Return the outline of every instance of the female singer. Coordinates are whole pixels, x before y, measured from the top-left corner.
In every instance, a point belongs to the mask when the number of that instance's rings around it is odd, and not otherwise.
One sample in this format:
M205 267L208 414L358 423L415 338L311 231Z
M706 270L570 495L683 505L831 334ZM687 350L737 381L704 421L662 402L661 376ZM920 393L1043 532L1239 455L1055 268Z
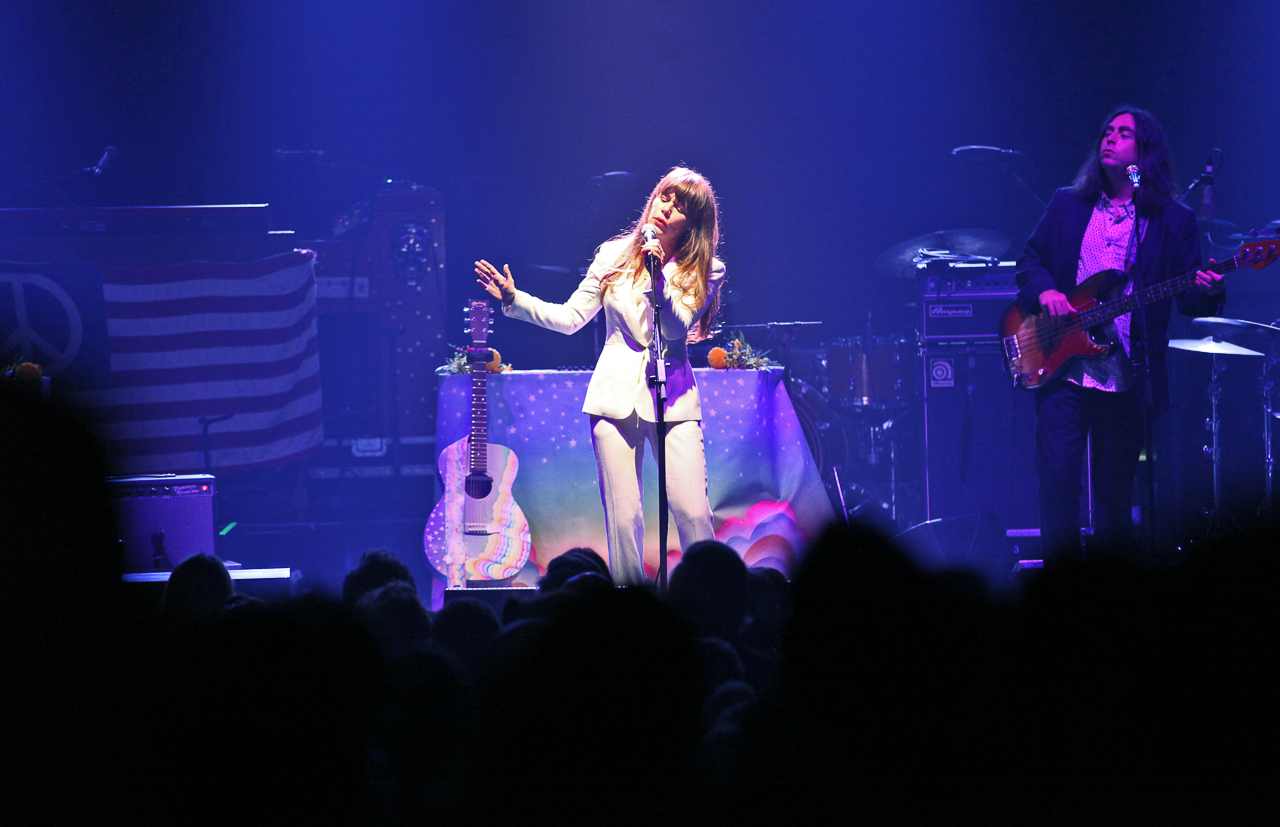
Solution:
M661 262L661 352L667 364L666 443L668 500L682 548L714 536L707 487L699 394L687 352L687 341L707 338L718 304L718 292L724 278L724 264L714 256L718 240L716 197L707 179L692 170L676 166L659 181L636 225L600 246L584 279L565 304L551 304L517 289L508 265L500 272L486 260L474 263L479 282L492 297L502 300L505 315L568 334L578 331L604 307L607 337L587 390L583 410L589 417L605 517L610 571L617 585L633 585L645 582L642 560L644 527L641 474L644 444L655 440L655 392L648 384L653 321L647 255ZM647 224L656 229L656 238L646 243L641 230Z

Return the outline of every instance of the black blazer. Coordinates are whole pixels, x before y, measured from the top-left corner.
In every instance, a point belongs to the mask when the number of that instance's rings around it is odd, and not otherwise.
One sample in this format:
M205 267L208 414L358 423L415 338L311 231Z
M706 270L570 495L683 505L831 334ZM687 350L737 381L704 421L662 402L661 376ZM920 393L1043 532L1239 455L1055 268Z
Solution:
M1039 294L1053 288L1068 295L1075 287L1081 245L1096 201L1080 197L1072 188L1062 188L1056 192L1018 260L1017 282L1019 289L1018 300L1031 314L1040 312ZM1150 284L1200 269L1200 243L1194 211L1182 204L1170 200L1156 216L1142 216L1148 219L1147 231L1138 246L1135 268L1144 284ZM1149 344L1154 414L1159 415L1169 410L1169 399L1166 359L1172 300L1166 299L1150 305L1148 319ZM1225 302L1225 292L1211 297L1194 285L1177 296L1180 313L1192 316L1220 316Z

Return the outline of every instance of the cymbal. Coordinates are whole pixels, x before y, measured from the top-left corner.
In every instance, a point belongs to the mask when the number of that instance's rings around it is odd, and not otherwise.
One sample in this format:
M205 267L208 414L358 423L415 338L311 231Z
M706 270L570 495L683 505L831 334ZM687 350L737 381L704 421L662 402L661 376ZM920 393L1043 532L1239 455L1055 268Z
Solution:
M1258 241L1268 241L1274 239L1274 232L1276 228L1270 228L1269 233L1236 233L1225 236L1226 240L1247 242Z
M1218 317L1201 317L1192 320L1192 324L1209 333L1212 338L1231 343L1261 353L1269 352L1280 335L1280 328L1249 321Z
M1261 356L1262 354L1256 351L1226 342L1216 341L1211 336L1203 339L1173 339L1169 341L1169 347L1180 350L1219 355L1232 355Z
M1201 235L1208 242L1208 246L1224 251L1229 250L1233 251L1239 246L1234 243L1236 237L1240 232L1239 226L1233 222L1221 219L1200 219L1198 224Z
M938 231L910 239L894 245L880 254L875 261L875 268L878 273L890 277L914 278L915 272L910 266L921 248L938 249L971 255L999 257L1009 250L1011 243L1007 236L995 230L976 228Z

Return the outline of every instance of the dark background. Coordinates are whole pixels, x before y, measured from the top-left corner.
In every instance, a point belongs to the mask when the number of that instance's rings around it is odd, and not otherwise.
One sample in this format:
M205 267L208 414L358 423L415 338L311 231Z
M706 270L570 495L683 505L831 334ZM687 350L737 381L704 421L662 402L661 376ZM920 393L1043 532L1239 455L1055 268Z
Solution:
M271 202L278 226L319 237L345 208L374 192L384 178L409 178L445 191L450 209L450 274L455 300L469 287L469 262L479 255L512 263L519 280L530 263L580 268L598 243L634 217L648 188L671 164L687 163L710 177L723 203L723 249L735 299L730 320L821 319L829 336L846 333L868 309L891 313L898 296L871 265L881 251L912 236L953 227L991 227L1020 243L1040 213L1036 201L996 167L954 159L952 146L986 144L1018 149L1029 159L1017 169L1043 199L1072 177L1105 113L1122 101L1149 108L1164 121L1184 183L1192 179L1214 146L1226 153L1218 184L1218 215L1249 227L1277 219L1277 52L1265 44L1280 15L1274 3L1136 3L905 0L897 3L563 0L542 3L398 0L362 4L285 0L137 0L125 3L10 0L0 12L0 186L6 207L57 203L116 205ZM106 175L53 188L25 185L95 163L106 144L119 148L118 160ZM280 162L276 149L326 151L324 162ZM589 179L607 171L631 171L635 179L600 188ZM546 297L567 296L577 278L563 273Z
M1276 49L1268 43L1280 20L1276 3L977 0L965 3L919 0L884 3L633 0L304 2L300 0L208 0L109 2L10 0L0 7L0 206L272 203L276 227L325 238L335 217L390 179L409 179L444 191L447 207L450 303L478 295L469 266L477 256L513 265L519 285L555 301L568 296L595 245L634 219L651 184L674 163L689 164L710 177L722 202L722 249L729 276L728 323L819 319L813 344L864 331L901 335L914 327L913 284L876 271L875 257L898 242L939 229L985 226L1008 235L1014 255L1041 212L1039 202L996 165L955 159L950 148L977 143L1017 149L1026 156L1013 167L1042 199L1071 180L1107 111L1123 102L1151 109L1162 120L1175 151L1180 182L1190 182L1214 147L1226 156L1217 180L1217 215L1248 229L1280 218ZM552 346L547 332L499 321L504 359L521 369L590 362L590 342ZM1261 487L1260 424L1254 378L1243 379L1229 410L1239 439L1241 498ZM1270 323L1280 312L1269 275L1250 273L1233 280L1227 315ZM1203 359L1183 361L1182 417L1192 423L1207 411ZM78 176L58 185L38 183L95 163L107 144L118 148L117 160L101 177ZM280 156L276 150L324 151L320 160Z

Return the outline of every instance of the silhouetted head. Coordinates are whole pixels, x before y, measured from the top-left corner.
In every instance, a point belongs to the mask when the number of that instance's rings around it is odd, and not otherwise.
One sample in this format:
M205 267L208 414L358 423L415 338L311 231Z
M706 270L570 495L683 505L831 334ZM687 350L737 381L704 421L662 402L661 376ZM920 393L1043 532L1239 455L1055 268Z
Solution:
M732 548L717 540L695 542L684 552L681 562L672 572L669 587L669 600L676 610L695 624L699 635L715 637L732 642L737 639L742 627L747 605L747 567Z
M545 593L551 592L559 588L574 577L585 572L594 572L608 577L609 573L607 565L597 552L589 548L573 548L550 561L547 565L545 574L539 581L538 585L540 590Z
M394 581L403 581L416 591L416 585L412 576L407 567L387 549L378 549L365 552L357 566L348 573L344 579L342 594L343 604L353 608L363 595Z
M232 580L224 564L215 556L201 553L190 556L175 567L165 587L162 605L162 615L168 623L184 623L211 620L221 613L227 600L234 592Z

